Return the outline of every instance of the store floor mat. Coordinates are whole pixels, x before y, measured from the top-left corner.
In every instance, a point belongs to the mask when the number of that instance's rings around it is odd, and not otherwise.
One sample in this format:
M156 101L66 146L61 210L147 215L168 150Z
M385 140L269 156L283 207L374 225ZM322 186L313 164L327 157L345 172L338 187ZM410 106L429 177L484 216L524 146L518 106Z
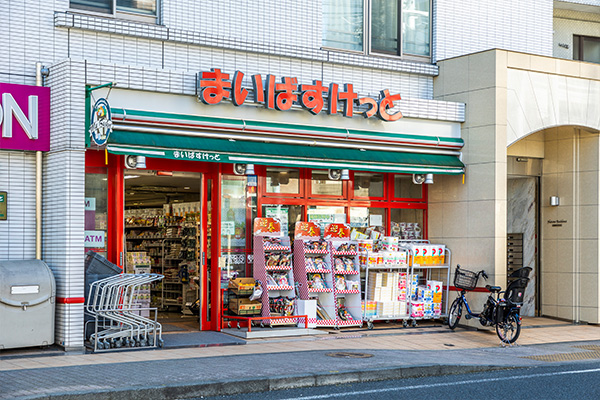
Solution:
M186 332L190 330L186 327L171 323L162 323L162 329L164 333L169 332Z
M209 331L197 331L195 332L181 332L165 333L162 337L164 341L164 348L204 347L239 345L247 344L245 340L222 333Z
M221 331L230 335L247 339L271 338L313 335L322 335L328 333L324 331L315 329L295 328L264 328L254 327L249 333L246 328L236 329L224 329Z

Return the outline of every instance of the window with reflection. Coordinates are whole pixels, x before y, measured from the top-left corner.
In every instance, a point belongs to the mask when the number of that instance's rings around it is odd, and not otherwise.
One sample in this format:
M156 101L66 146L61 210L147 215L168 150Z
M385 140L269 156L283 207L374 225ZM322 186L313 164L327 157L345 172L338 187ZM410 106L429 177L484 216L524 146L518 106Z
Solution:
M266 173L266 193L289 194L300 194L300 181L299 170L286 168L267 168Z
M350 207L350 226L360 232L370 235L371 231L376 231L383 235L387 232L386 225L386 208L366 207Z
M312 171L311 188L311 194L314 195L337 196L342 196L343 192L343 181L339 180L339 181L330 180L328 177L328 171L318 170Z
M384 175L364 172L354 172L354 197L367 197L380 198L384 197Z
M107 258L107 244L108 234L107 230L108 200L108 168L86 168L85 181L85 251L91 250Z
M399 238L409 240L414 239L424 239L424 223L423 219L424 211L423 209L392 209L391 212L391 229L390 229L392 236L401 237Z
M262 207L262 216L267 217L276 218L280 221L283 235L286 236L290 236L291 240L294 241L294 235L295 223L302 221L303 211L303 206L297 205L285 205L263 204Z
M395 175L394 180L394 197L398 199L400 198L405 199L423 199L423 185L414 184L412 180L412 175Z

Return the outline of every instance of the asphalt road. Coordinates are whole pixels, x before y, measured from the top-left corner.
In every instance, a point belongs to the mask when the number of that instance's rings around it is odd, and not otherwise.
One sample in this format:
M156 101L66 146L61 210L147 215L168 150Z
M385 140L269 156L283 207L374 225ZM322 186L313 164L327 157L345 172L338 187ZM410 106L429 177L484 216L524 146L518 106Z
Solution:
M490 372L412 379L395 380L297 389L245 394L237 396L215 397L219 399L269 400L274 399L280 400L297 399L308 400L331 399L358 399L362 400L395 399L484 399L488 400L525 399L560 399L595 400L600 399L600 360L595 362L554 364L548 366L511 369Z

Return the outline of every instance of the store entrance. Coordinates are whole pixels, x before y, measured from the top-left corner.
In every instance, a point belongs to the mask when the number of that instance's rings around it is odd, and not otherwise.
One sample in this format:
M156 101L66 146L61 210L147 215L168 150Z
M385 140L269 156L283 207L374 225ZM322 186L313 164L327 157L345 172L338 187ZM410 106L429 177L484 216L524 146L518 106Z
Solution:
M159 311L158 316L165 332L200 330L211 330L210 317L210 256L207 256L207 223L210 219L211 197L211 179L202 173L152 170L126 170L124 174L125 210L125 246L126 252L125 265L128 273L140 273L149 272L163 274L165 278L143 292L139 301L143 307L156 307Z

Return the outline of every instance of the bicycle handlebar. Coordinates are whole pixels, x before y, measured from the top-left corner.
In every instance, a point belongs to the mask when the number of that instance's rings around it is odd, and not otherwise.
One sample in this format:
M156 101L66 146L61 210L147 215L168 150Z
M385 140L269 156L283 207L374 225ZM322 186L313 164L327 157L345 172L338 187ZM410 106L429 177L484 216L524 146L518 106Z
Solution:
M483 270L482 270L477 273L477 274L482 276L486 281L489 277L485 271ZM457 270L461 268L459 264L458 263L456 268Z

